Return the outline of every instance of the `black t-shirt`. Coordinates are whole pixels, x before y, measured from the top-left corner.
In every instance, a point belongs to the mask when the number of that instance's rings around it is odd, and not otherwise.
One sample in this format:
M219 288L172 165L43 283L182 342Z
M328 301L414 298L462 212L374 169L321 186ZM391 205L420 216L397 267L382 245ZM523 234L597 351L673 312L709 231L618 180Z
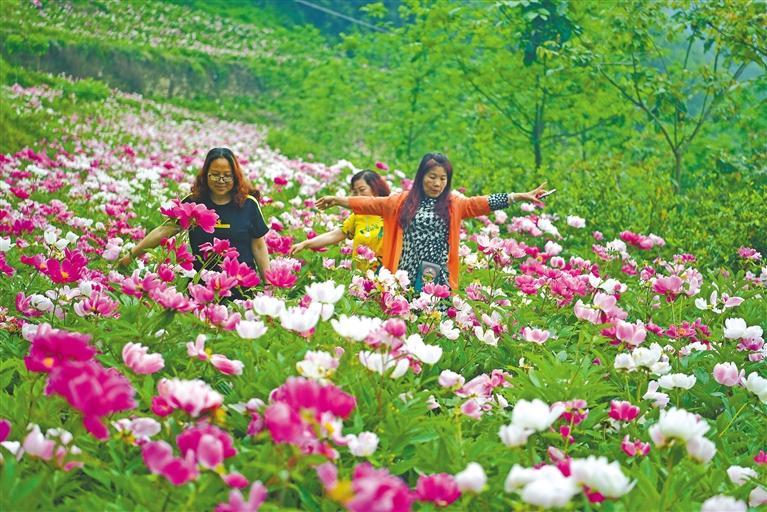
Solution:
M219 217L213 233L208 233L198 227L193 228L189 234L191 248L195 258L195 268L199 271L203 264L199 261L203 257L199 250L200 245L207 243L213 243L214 237L222 240L226 239L239 253L238 261L243 262L252 268L256 269L251 243L252 239L263 237L270 230L266 224L257 201L254 197L249 195L241 207L237 206L234 200L224 205L217 205L209 198L194 200L190 197L184 198L183 202L192 202L203 204L209 209L215 210Z

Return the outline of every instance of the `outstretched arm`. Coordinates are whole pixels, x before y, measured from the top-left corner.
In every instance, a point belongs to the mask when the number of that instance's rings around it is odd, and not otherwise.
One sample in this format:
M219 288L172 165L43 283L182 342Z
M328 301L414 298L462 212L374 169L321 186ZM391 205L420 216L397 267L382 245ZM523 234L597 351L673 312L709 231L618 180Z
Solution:
M349 208L349 198L345 197L337 196L325 196L316 201L316 205L320 210L324 210L331 207L336 206L341 206L345 208Z
M354 213L366 215L372 215L383 216L397 207L401 194L396 194L386 197L374 197L362 196L350 197L326 196L318 200L316 204L318 208L325 209L334 206L340 206L352 209Z
M130 250L128 254L122 257L118 262L118 266L124 266L129 264L131 260L142 255L149 250L158 246L164 239L169 238L177 234L180 230L180 226L176 224L164 224L157 227L150 232L135 246Z
M508 193L492 194L488 196L478 196L458 199L461 203L461 214L462 218L471 218L486 215L491 211L501 209L508 207L510 203L521 200L531 202L543 208L544 204L541 199L554 191L547 191L544 187L545 183L532 191L524 193Z
M346 238L346 236L341 229L335 229L335 230L322 234L310 239L305 240L296 244L291 247L290 254L292 256L305 249L317 249L338 243Z

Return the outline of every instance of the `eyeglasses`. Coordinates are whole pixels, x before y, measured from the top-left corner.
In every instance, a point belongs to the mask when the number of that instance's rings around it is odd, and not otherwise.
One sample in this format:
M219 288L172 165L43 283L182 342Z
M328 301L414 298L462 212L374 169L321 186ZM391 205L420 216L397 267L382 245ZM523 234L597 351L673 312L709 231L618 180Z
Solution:
M208 174L208 179L213 182L217 181L221 183L229 183L233 181L233 176L231 175L222 175Z

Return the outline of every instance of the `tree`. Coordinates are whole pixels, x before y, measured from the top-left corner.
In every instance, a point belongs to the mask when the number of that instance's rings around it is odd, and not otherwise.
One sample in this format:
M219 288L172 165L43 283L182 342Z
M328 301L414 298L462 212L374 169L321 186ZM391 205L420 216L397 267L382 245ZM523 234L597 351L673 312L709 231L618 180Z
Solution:
M721 106L731 89L745 85L739 81L750 62L742 52L733 52L724 39L713 39L706 36L696 15L698 6L688 7L684 2L674 2L667 6L661 3L634 0L622 3L617 9L611 6L611 13L604 13L609 25L607 30L614 35L605 41L595 42L593 47L598 54L595 65L603 79L618 91L624 99L645 114L647 120L661 135L673 157L672 183L678 193L682 188L683 160L692 142ZM674 45L684 43L680 48Z

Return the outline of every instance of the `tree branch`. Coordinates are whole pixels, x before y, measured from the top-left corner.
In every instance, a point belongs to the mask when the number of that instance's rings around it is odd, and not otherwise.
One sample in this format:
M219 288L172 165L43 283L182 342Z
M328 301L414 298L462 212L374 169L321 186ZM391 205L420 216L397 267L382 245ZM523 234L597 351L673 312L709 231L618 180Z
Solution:
M532 131L526 128L517 121L504 107L500 105L496 99L477 85L471 77L469 71L463 62L457 57L456 61L464 73L466 79L478 93L484 97L501 113L510 121L512 125L525 134L529 136L532 134Z

